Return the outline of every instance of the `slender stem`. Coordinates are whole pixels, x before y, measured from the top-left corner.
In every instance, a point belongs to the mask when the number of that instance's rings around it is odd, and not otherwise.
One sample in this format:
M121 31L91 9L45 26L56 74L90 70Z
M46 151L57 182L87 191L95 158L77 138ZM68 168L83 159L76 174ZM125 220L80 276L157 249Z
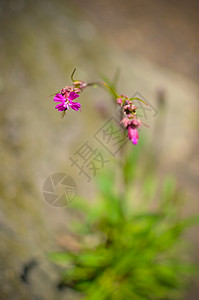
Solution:
M125 174L126 158L126 143L120 150L120 162L121 160L120 167L120 177L121 183L120 200L121 208L123 215L125 215L126 207L126 199L127 183ZM123 118L123 113L121 108L120 115L120 122ZM123 129L123 136L125 139L126 135L126 131L125 128L121 128Z
M73 75L74 77L74 74L76 70L76 69L75 67L71 75L71 80L74 82L75 81Z
M90 82L92 83L87 83L87 86L92 86L97 85L95 86L103 87L103 84L100 82Z

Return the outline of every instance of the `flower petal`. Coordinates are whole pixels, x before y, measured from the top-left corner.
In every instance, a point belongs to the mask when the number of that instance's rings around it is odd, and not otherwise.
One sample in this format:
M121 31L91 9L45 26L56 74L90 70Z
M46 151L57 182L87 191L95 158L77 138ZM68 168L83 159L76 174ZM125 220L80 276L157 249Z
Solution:
M130 126L128 128L128 136L132 143L135 145L138 143L139 135L137 129Z
M56 105L55 109L58 109L58 111L62 111L66 109L66 107L64 107L64 102L61 103L57 105Z
M63 96L63 95L59 93L57 94L56 94L53 100L56 102L62 102L66 100Z
M79 95L74 92L70 92L68 99L72 101L73 100L79 97Z
M77 111L81 108L81 104L77 102L72 102L71 101L70 106L73 110Z

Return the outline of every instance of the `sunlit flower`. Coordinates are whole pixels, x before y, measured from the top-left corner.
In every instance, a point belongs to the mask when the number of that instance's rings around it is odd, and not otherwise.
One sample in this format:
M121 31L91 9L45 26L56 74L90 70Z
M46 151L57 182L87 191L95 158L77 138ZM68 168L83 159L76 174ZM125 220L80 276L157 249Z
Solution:
M77 102L73 102L73 100L74 100L80 96L75 93L76 92L70 91L72 92L67 91L67 89L62 89L61 92L56 94L53 100L56 102L60 102L60 103L56 105L55 109L57 109L59 111L64 111L70 108L70 106L73 110L78 111L80 109L81 105L81 104Z

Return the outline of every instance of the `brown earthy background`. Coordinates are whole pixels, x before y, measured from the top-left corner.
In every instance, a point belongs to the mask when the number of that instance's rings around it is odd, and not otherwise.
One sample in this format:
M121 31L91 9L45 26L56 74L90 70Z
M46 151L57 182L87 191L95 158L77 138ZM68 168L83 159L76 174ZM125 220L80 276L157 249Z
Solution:
M105 74L112 78L116 70L120 68L119 90L130 95L139 92L158 110L157 98L164 94L167 109L161 136L154 128L160 115L154 116L150 112L145 121L151 127L142 129L148 137L155 140L158 156L157 164L161 174L170 173L176 177L186 199L183 210L185 215L199 213L198 194L199 159L198 152L198 117L199 41L198 37L199 25L199 1L164 0L114 1L56 1L0 0L0 137L1 141L0 154L1 173L0 178L0 299L74 299L72 295L61 294L53 288L59 271L56 267L49 264L45 255L50 250L55 249L57 244L63 245L72 243L66 236L66 224L71 221L67 208L57 209L48 205L44 200L41 193L43 183L49 175L58 172L70 173L76 181L79 195L91 199L94 192L94 179L90 184L72 168L68 159L86 140L91 140L94 132L103 124L104 120L98 117L96 106L103 105L111 116L111 106L106 102L108 98L102 91L88 90L82 97L83 113L70 112L63 121L54 109L54 105L48 97L70 81L70 74L75 66L78 78L90 81L98 80L100 74ZM199 262L199 245L198 228L192 228L187 235L192 245L190 250L194 262ZM19 275L24 265L31 261L36 262L31 274L31 284L24 284ZM198 300L199 288L199 281L196 275L184 299Z

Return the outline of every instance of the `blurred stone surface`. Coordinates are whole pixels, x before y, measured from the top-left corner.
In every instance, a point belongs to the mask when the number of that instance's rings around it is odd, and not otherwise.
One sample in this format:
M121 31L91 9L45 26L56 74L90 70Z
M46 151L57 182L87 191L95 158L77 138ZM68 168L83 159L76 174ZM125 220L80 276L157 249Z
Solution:
M113 115L112 106L109 102L109 98L104 92L97 89L86 90L81 96L82 112L68 112L65 118L61 119L48 95L58 91L61 87L70 82L70 75L74 67L78 68L76 76L86 81L94 81L99 79L99 74L103 73L112 78L116 68L121 67L121 77L117 89L129 95L139 92L156 108L159 88L165 90L165 112L160 121L160 112L153 118L153 111L149 112L143 121L151 127L142 129L142 133L148 136L151 143L158 146L159 166L163 173L172 172L177 176L180 185L185 191L188 201L185 205L186 214L198 213L198 153L197 149L198 139L198 88L197 83L198 69L198 19L194 18L198 1L192 1L192 10L177 0L168 5L161 1L152 1L153 5L148 5L146 1L140 1L140 6L134 2L106 2L106 11L102 0L99 5L87 0L83 6L80 2L52 1L0 1L0 26L1 30L0 43L1 52L0 59L0 138L1 142L0 155L1 172L0 177L0 261L1 299L39 299L43 300L64 299L75 299L75 294L61 292L56 289L60 269L47 260L46 254L57 249L59 237L64 235L72 217L68 208L56 209L44 201L41 192L43 183L48 176L56 172L63 172L72 176L76 181L79 195L91 199L94 194L93 180L90 184L72 167L68 158L85 142L92 139L93 135L105 121L97 116L96 101L106 103L109 117ZM24 283L20 278L23 267L34 258L38 263L30 271L29 284ZM193 252L194 259L199 261L198 253L199 241L195 229L188 236L195 245ZM197 299L197 280L191 290L191 300ZM154 128L163 119L161 135L155 134Z

